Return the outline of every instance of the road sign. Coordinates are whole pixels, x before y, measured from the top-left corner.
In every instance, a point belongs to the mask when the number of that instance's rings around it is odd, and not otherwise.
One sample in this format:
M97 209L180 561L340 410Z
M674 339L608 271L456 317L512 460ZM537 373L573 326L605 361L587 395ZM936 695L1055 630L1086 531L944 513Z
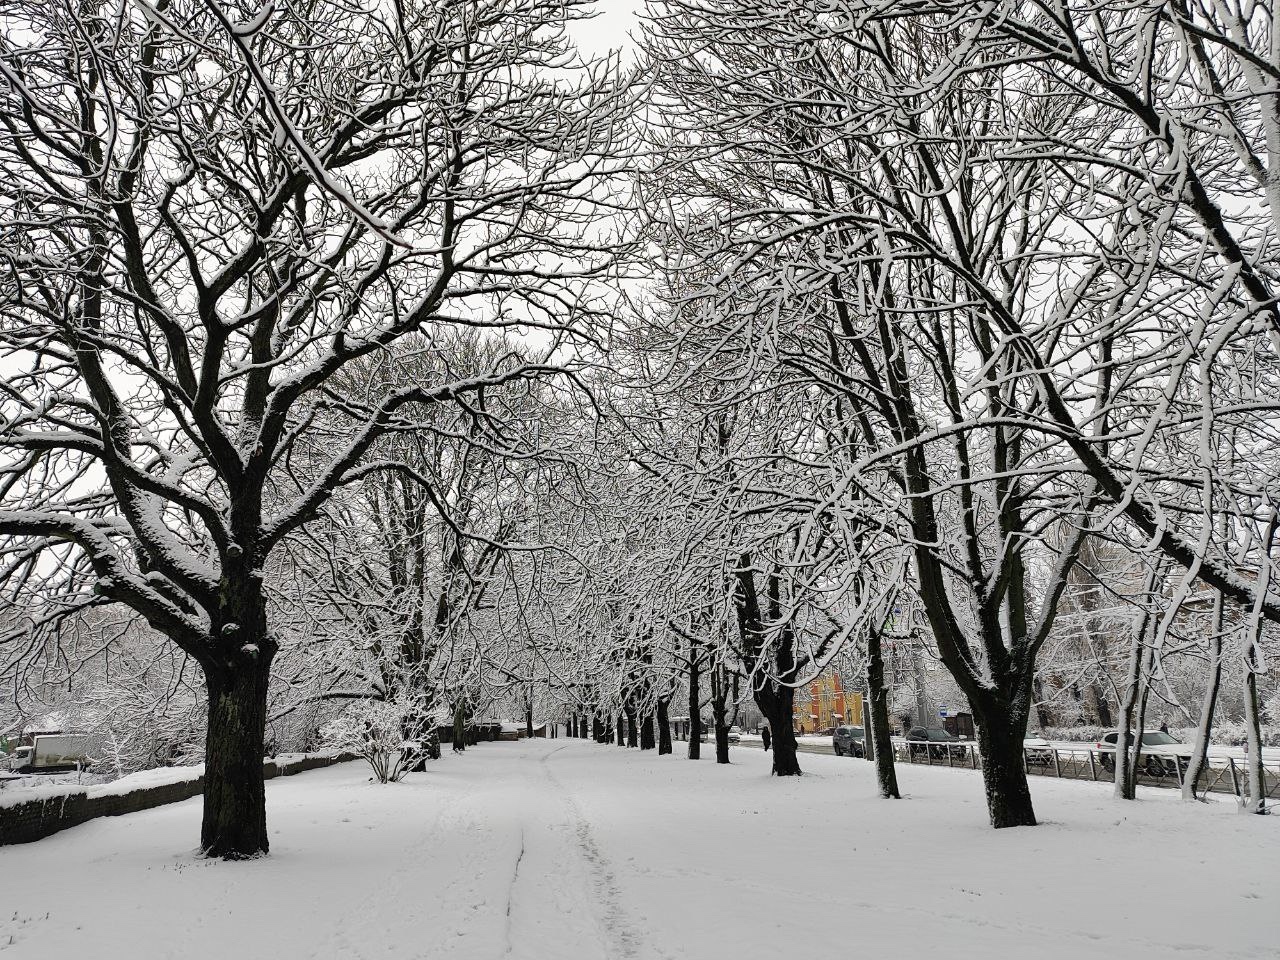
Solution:
M948 717L948 707L944 705L939 707L938 714L939 717L944 719Z

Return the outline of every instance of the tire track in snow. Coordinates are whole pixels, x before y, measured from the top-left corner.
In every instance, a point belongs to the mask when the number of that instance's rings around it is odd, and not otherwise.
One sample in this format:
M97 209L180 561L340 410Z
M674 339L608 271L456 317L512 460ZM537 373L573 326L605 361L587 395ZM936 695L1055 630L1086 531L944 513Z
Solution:
M644 939L628 915L623 905L623 898L610 862L600 849L592 835L589 824L576 800L552 770L548 761L553 756L572 745L566 744L540 757L540 764L547 779L558 792L569 820L578 855L595 883L586 890L584 899L595 907L600 927L610 942L609 959L626 960L638 957L644 944Z
M515 862L510 883L508 889L506 909L506 937L507 945L506 956L512 955L515 946L512 936L512 923L511 916L515 890L520 874L520 867L524 857L526 849L525 830L521 827L520 846Z

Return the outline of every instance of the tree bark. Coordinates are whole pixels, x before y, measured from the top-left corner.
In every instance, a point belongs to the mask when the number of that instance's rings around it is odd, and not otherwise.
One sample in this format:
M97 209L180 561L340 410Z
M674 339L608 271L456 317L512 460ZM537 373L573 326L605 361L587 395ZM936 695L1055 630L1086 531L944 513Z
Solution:
M1151 616L1149 611L1145 609L1132 637L1127 670L1126 696L1121 704L1113 762L1114 770L1114 796L1119 799L1132 800L1136 798L1136 787L1140 759L1146 697L1144 689L1149 675L1148 661L1153 651L1146 639ZM1146 596L1151 596L1155 574L1148 574ZM1135 718L1138 723L1138 732L1134 734Z
M1194 740L1186 774L1183 779L1182 794L1184 799L1195 800L1199 782L1207 766L1207 755L1221 682L1222 660L1223 598L1220 592L1215 597L1208 651L1209 668Z
M1024 744L1027 714L1004 710L998 705L972 705L982 760L982 772L991 825L996 828L1037 825L1024 763Z
M655 733L654 716L652 712L646 710L643 715L640 732L640 747L641 751L654 749L656 745Z
M691 645L688 676L688 712L689 719L687 757L692 760L700 760L700 743L702 734L700 692L700 664L697 652Z
M867 671L868 701L865 708L871 721L869 738L864 737L867 753L874 758L879 790L882 798L901 799L896 776L895 760L890 733L888 706L888 693L884 681L884 663L880 634L874 630L868 634L868 652Z
M766 652L767 645L773 645L768 652L776 669L777 680L770 679L767 674L753 675L752 686L753 698L772 730L772 774L779 776L797 776L802 774L798 761L796 740L793 728L794 689L788 684L796 678L793 629L785 626L773 640L766 637L765 623L750 554L742 554L736 573L735 605L739 626L739 632L750 662ZM765 593L772 621L781 618L781 577L775 570L767 576Z
M525 715L526 737L532 739L534 735L533 718L533 711L531 706L526 706Z
M1246 759L1248 795L1243 805L1245 811L1257 814L1267 814L1265 782L1260 729L1260 714L1257 689L1257 675L1258 665L1256 636L1246 638L1247 647L1244 659L1244 708L1248 755Z
M772 774L778 776L798 776L803 774L798 761L797 742L793 727L793 714L794 688L768 680L755 695L756 702L765 718L769 723L772 734L771 752L772 756Z
M245 859L266 854L270 847L267 833L263 771L267 693L271 657L259 643L257 653L247 655L229 669L211 669L205 677L209 696L201 848L206 856L228 859Z
M625 746L625 714L618 714L616 724L616 742L617 746Z
M637 748L639 737L636 719L636 712L634 706L626 706L624 710L627 721L627 748Z
M657 707L658 751L659 755L669 754L673 752L670 724L668 710L668 702L664 700L659 700Z
M464 752L467 745L466 731L465 726L465 712L462 705L455 706L453 722L453 746L452 748L454 752Z
M712 669L712 697L711 702L716 760L717 764L730 764L728 733L728 709L729 691L726 672L722 664Z

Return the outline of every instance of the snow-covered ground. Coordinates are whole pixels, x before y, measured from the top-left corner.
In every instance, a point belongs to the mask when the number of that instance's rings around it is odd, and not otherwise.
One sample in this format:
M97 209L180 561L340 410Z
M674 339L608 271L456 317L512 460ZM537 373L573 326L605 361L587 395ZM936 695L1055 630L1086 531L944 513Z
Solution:
M924 958L1273 958L1280 955L1280 819L1237 815L1232 802L1184 804L1174 795L1151 791L1135 804L1112 801L1108 784L1036 780L1033 784L1042 827L995 832L987 826L979 778L903 764L898 773L909 800L888 803L875 797L871 764L804 754L805 778L770 779L766 753L735 748L731 767L563 739L480 745L398 785L370 785L363 764L351 763L267 783L273 854L250 864L198 860L191 852L201 816L198 800L85 824L35 844L0 849L0 956L44 960L91 957L95 960L361 958L600 960L619 958L722 960L795 955Z

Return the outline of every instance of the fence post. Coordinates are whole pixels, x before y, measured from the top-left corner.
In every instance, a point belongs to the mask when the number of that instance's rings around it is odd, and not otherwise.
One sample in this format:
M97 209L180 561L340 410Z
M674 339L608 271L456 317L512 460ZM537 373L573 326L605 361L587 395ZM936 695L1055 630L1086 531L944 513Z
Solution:
M1095 782L1097 781L1097 776L1094 756L1094 752L1091 748L1088 752L1089 758L1089 763L1091 776L1091 780Z
M1059 752L1057 748L1053 748L1053 752L1055 775L1057 778L1061 779L1061 772L1059 756Z
M1238 798L1240 795L1240 790L1235 766L1234 762L1234 758L1228 758L1233 791Z

